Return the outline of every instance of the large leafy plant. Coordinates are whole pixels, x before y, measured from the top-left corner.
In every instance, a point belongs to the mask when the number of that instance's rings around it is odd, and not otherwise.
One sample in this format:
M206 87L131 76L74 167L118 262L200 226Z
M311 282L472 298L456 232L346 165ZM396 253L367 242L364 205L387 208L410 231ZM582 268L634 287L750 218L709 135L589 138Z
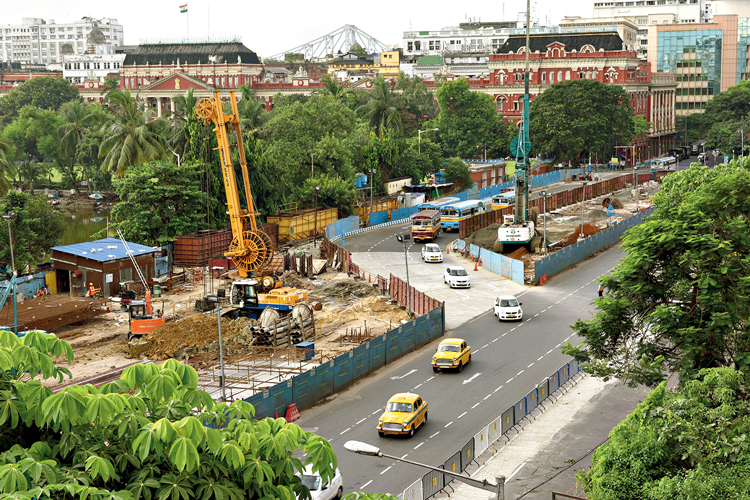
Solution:
M0 498L37 499L51 498L176 500L199 499L275 498L289 500L310 494L294 474L309 463L327 480L337 465L337 459L328 441L282 419L253 420L254 408L241 400L230 404L216 403L207 392L197 389L198 375L194 368L170 360L161 365L139 364L126 368L120 379L100 387L71 385L56 393L42 384L41 379L56 378L61 381L70 371L55 364L57 359L73 359L72 347L52 334L34 331L20 339L10 332L0 330Z

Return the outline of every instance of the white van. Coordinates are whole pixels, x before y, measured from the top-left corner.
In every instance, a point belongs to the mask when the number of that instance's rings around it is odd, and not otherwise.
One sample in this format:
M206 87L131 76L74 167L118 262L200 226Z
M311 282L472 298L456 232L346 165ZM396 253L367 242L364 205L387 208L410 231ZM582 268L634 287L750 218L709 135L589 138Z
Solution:
M301 476L302 484L308 487L310 491L313 500L323 500L340 499L343 495L343 482L340 470L336 468L334 476L330 482L324 482L318 473L312 471L312 464L308 464L305 468L304 472Z

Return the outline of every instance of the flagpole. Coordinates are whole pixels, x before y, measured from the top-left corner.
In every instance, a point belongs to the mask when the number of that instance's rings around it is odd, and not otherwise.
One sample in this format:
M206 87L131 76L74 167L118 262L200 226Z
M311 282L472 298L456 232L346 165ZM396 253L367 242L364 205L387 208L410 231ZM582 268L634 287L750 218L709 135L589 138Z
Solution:
M186 22L187 40L189 43L189 9L186 13Z

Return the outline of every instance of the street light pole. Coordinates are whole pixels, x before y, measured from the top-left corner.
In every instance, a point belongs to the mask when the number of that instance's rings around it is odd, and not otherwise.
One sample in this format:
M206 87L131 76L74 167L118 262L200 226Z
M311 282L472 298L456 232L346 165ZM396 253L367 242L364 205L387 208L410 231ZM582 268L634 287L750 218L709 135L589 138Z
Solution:
M403 236L397 233L396 237L398 241L403 243L404 248L405 266L407 282L407 308L410 319L412 316L411 297L410 286L409 271L408 264L407 243L412 237L408 234L404 234Z
M218 325L219 347L220 369L220 385L222 398L222 402L226 402L225 371L223 353L223 343L221 325L221 318L220 299L225 297L225 289L217 289L217 296L209 296L209 300L215 300L217 305L217 317Z
M634 178L634 189L636 200L636 212L639 212L639 189L637 179L637 170L634 166L633 172Z
M544 253L546 254L547 245L546 244L546 202L547 192L542 190L540 194L543 198L543 212L544 216L543 221L543 243Z
M314 159L315 153L311 153L311 178L314 174Z
M418 153L421 154L421 134L428 131L439 131L439 128L432 128L434 129L422 130L418 130Z
M376 169L371 169L368 171L370 174L370 209L369 213L371 218L373 208L373 194L374 176L375 172L376 174Z
M11 219L16 215L12 211L2 217L7 220L8 227L11 261L11 271L13 276L17 276L14 259L14 247L11 224ZM16 284L14 279L9 279L9 286L12 282L12 290L10 290L13 296L13 317L14 333L18 335L17 306Z
M740 133L741 137L741 156L744 156L744 131L745 130L741 129L737 132Z
M314 235L314 249L317 245L317 230L318 210L318 195L321 189L321 187L320 186L316 186L315 191L315 212Z
M584 238L584 221L585 199L585 188L587 184L586 180L582 183L582 212L581 227L580 238Z
M426 468L452 478L458 481L483 490L493 492L496 496L497 500L504 500L504 490L505 476L496 476L496 484L492 484L485 479L481 480L464 476L458 473L429 465L382 453L379 448L362 442L354 441L348 441L343 445L347 451L363 455L386 458Z
M14 247L12 235L11 220L15 214L12 212L10 212L6 215L1 216L7 221L8 227L9 238L11 259L11 272L15 273L16 271L14 260Z

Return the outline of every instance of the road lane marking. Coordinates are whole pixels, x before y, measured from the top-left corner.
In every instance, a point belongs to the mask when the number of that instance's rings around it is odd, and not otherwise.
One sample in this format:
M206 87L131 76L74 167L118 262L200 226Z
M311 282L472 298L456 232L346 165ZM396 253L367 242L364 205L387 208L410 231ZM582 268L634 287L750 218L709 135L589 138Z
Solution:
M489 399L487 398L491 397L492 394L488 394L487 396L483 398L483 401Z
M443 427L446 428L451 425L452 425L453 422L452 421L450 422Z
M481 375L481 373L477 373L471 377L470 378L463 381L462 385L469 383Z
M415 447L414 448L415 450L422 446L425 442L423 442L419 444Z
M522 370L516 374L516 377L522 374L525 370Z
M350 428L348 428L346 429L339 434L342 435L350 430Z
M482 349L488 347L489 345L489 343L485 344L483 347L482 345Z
M504 385L502 385L500 386L493 391L493 392L497 392L498 391L504 387Z
M415 390L423 385L424 384L420 384L416 386L415 385L414 390Z
M436 436L441 432L439 431L435 433L429 437L430 439Z
M388 467L380 473L381 475L385 473L393 467L394 466L390 466Z
M537 360L538 361L542 360L544 356L540 356Z
M372 480L369 481L360 487L360 491L361 491L371 483L374 481Z
M400 458L403 459L407 456L408 456L408 453L406 454L405 454Z
M391 380L399 380L404 378L408 376L413 373L417 372L419 370L415 369L412 369L412 370L405 374L401 376L390 377Z
M508 479L508 480L515 476L526 464L529 460L528 459L526 460L516 468L516 470L512 473Z
M461 418L468 413L466 412L463 413L456 418L460 418L459 419Z
M551 349L549 351L548 350L546 354L549 354L553 352L554 349L555 348Z
M471 409L472 409L476 408L481 402L476 403L473 407L472 405Z
M429 378L425 381L425 383L430 381L431 380L435 378L435 376L433 376Z
M529 368L533 366L534 364L534 362L533 362L526 367Z
M366 416L365 418L363 418L354 425L358 425L366 420Z
M373 412L372 411L372 415L373 415L380 412L381 411L383 410L378 409L376 410Z
M509 383L514 379L512 378L507 381L506 382L507 385Z

